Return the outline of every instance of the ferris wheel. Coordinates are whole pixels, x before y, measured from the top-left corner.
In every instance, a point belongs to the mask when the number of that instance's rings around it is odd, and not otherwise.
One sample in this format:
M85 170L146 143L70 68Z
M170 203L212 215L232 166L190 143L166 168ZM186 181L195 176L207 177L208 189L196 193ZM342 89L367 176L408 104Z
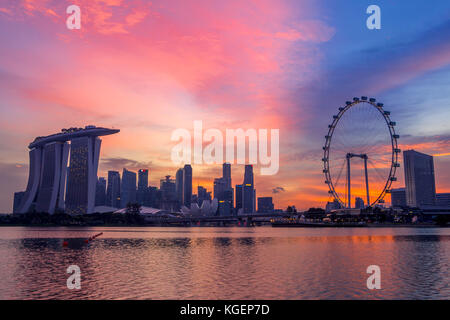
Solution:
M392 183L397 180L395 176L396 171L399 166L398 157L401 152L397 142L399 136L395 131L396 122L390 120L390 112L385 110L382 103L376 103L376 99L363 96L346 102L345 106L339 108L339 112L333 116L333 121L328 127L328 132L325 137L324 154L323 158L325 181L329 188L329 194L337 200L342 208L352 208L352 203L359 208L384 203L384 196L390 192Z

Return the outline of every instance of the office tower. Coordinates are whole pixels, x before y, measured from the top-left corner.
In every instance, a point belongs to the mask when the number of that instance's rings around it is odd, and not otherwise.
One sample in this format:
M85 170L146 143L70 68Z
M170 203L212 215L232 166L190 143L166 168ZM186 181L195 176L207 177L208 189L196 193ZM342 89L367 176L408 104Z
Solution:
M183 204L183 169L181 168L179 168L176 173L176 190L177 200L180 206Z
M157 208L159 207L159 203L157 203L157 198L158 188L156 187L149 186L146 191L145 193L143 206Z
M172 176L168 175L164 179L160 180L160 189L161 193L160 204L160 209L167 210L173 212L177 210L179 205L177 200L176 187L176 181L170 178Z
M25 195L25 192L21 191L23 192L15 192L14 195L13 209L13 213L19 213L20 204L21 204L23 199Z
M440 207L450 207L450 193L437 193L436 196L436 205Z
M123 170L122 177L120 203L122 208L126 208L129 203L136 203L136 173L128 170L125 167Z
M192 192L192 169L191 165L188 164L184 166L183 171L183 205L187 207L188 208L190 208L191 204Z
M246 213L254 213L255 211L255 194L254 185L253 170L253 166L251 165L245 165L244 181L243 186L243 212Z
M136 196L136 202L140 204L140 205L144 205L145 198L148 187L148 175L149 171L146 169L141 169L139 170L138 171L138 186Z
M407 207L406 194L405 188L399 188L397 189L392 189L391 192L391 206L394 208L398 208Z
M211 192L208 192L207 189L201 186L199 186L197 187L198 203L199 207L201 207L203 203L204 200L208 200L211 201Z
M242 203L243 199L243 186L241 183L240 185L236 185L236 189L235 194L236 194L235 199L236 205L235 203L236 212L240 209L244 208L243 207Z
M230 189L232 188L231 171L231 164L229 163L223 163L223 171L222 178L224 179L225 183L225 187L226 189Z
M223 177L214 179L214 198L218 200L218 211L220 216L231 216L233 209L233 189L231 186L231 165L228 163L223 163Z
M148 169L142 169L138 170L138 190L145 190L148 186L148 176L149 172Z
M226 188L226 181L222 178L215 178L214 181L213 191L214 193L214 198L216 198L219 200L223 200L224 198L224 192Z
M251 184L252 188L254 185L253 166L254 165L245 165L244 180L244 184Z
M405 184L407 205L410 207L420 207L430 205L435 205L436 201L435 179L434 174L434 168L433 157L413 150L403 151L405 179Z
M106 202L106 206L114 207L115 208L119 208L121 207L120 200L120 193L121 195L120 188L121 184L120 173L116 171L108 171L108 176Z
M101 177L99 177L97 181L96 188L95 206L105 206L106 204L106 189L107 183L105 178Z
M258 213L273 213L274 209L274 206L272 197L258 197Z
M358 209L363 209L365 208L364 201L362 198L358 197L356 197L355 200L355 208Z

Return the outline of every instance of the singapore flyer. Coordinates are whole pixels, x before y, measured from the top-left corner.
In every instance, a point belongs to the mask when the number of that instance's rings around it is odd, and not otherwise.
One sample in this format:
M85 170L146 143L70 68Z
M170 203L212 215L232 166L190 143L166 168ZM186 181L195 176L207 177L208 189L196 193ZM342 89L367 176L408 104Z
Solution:
M352 208L357 200L360 204L363 200L365 207L384 203L384 196L390 192L391 185L396 179L396 169L400 166L398 162L398 156L401 151L398 147L397 141L399 137L395 130L396 122L391 120L389 111L385 110L383 103L377 103L375 98L356 97L351 101L347 101L345 105L339 108L330 125L325 140L323 161L324 165L323 172L325 176L325 182L328 186L330 195L338 202L342 208Z

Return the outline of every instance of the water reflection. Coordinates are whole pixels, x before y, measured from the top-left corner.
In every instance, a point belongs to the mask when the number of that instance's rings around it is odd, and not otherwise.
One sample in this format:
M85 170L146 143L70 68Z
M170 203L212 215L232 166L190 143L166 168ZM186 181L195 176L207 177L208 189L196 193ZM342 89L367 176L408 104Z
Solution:
M265 299L446 299L450 298L449 279L450 249L450 233L448 229L347 229L331 230L252 228L14 228L0 228L0 299ZM373 264L379 265L382 271L382 290L368 290L366 286L366 267ZM81 268L82 290L70 290L66 288L67 266L75 264ZM87 244L83 241L90 236L103 231L102 236ZM68 248L61 245L65 239L69 243Z

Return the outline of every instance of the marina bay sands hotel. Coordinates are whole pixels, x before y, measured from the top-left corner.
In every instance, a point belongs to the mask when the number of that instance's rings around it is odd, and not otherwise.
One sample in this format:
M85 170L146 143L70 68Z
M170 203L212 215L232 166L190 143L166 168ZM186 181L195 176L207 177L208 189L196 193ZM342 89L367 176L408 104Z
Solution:
M84 214L93 212L95 203L95 192L101 143L99 136L103 136L118 133L119 129L110 129L92 126L87 126L83 128L76 128L62 129L60 133L42 137L37 137L29 146L29 157L30 161L28 182L26 190L22 195L16 213L24 213L32 211L54 213L58 210L70 214ZM70 156L69 168L67 165Z

